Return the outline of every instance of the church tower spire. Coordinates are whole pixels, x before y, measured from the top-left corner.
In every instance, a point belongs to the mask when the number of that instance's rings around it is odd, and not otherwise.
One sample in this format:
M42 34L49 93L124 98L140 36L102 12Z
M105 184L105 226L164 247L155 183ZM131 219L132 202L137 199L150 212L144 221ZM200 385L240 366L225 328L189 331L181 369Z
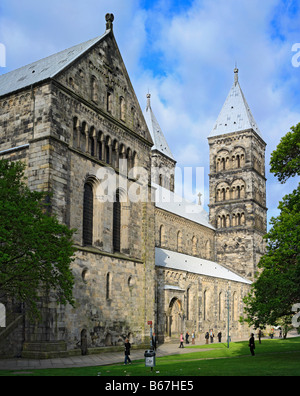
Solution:
M253 279L257 271L257 265L264 251L263 237L266 232L267 217L266 198L265 155L266 144L256 123L240 86L237 67L234 71L234 82L213 129L208 137L210 149L210 173L209 177L210 191L210 223L216 227L216 250L217 261L244 276Z
M170 190L174 192L175 186L175 172L176 160L175 160L160 126L155 116L151 107L151 95L149 92L147 95L147 103L146 108L144 112L144 117L146 122L154 144L152 148L152 182Z

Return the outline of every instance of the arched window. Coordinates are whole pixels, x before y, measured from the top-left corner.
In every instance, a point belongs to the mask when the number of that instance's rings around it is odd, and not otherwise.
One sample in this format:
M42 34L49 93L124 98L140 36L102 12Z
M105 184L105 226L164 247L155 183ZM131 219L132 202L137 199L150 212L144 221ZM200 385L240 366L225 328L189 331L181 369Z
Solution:
M121 121L125 121L125 99L122 97L120 97L120 117Z
M207 291L204 291L203 300L203 320L206 320L207 318Z
M111 151L112 147L111 140L109 136L107 136L105 144L105 160L106 164L110 164L111 162Z
M178 231L177 236L177 250L179 253L182 249L182 232L180 231Z
M120 195L119 190L117 190L115 198L115 202L113 204L113 248L115 252L120 252L121 244L121 210Z
M94 127L91 127L89 135L89 153L93 156L95 156L95 131Z
M190 317L190 288L187 289L186 300L187 298L186 305L186 320L190 320L189 315Z
M93 241L93 189L91 185L92 184L86 183L84 187L84 192L83 213L83 244L86 245L92 245Z
M163 182L162 180L163 178L162 174L159 174L159 186L162 186Z
M165 245L165 230L163 225L161 225L159 231L159 246L162 247Z
M77 117L74 117L73 120L73 141L72 143L74 148L78 148L79 144L80 134L79 122Z
M107 273L106 278L106 300L109 300L111 297L111 277L110 273Z
M193 255L197 255L197 245L198 241L196 237L194 236L193 235L192 242L192 253Z
M107 110L110 114L112 111L112 94L111 92L107 92Z
M97 80L95 76L92 76L91 79L91 100L95 102L99 101L98 100L97 84Z
M219 311L218 313L219 321L223 319L223 315L224 309L223 299L222 292L220 292L219 295L219 307L218 311Z

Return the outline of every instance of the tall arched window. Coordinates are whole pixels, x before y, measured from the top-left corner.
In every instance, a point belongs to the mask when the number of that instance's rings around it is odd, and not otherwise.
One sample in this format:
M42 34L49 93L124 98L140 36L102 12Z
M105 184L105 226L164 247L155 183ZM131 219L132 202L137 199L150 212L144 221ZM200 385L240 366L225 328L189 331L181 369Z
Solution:
M179 253L182 249L182 232L180 231L178 231L177 236L177 250Z
M186 299L186 320L190 320L190 316L189 318L190 314L190 286L187 290Z
M165 230L163 225L161 225L159 231L159 246L162 247L165 245Z
M120 119L123 121L125 121L125 99L122 97L120 97Z
M203 320L206 320L207 318L207 292L205 289L203 296Z
M109 300L111 296L111 277L110 273L107 273L106 278L106 300Z
M192 242L192 253L193 255L197 255L197 245L198 241L196 237L194 236L193 235Z
M121 210L120 195L119 190L117 190L115 198L115 202L113 204L113 248L115 252L120 252L121 244Z
M83 244L86 245L92 245L93 241L93 189L91 185L92 184L86 183L84 187L84 191L83 212Z
M98 100L98 94L97 90L98 92L97 85L97 80L95 76L92 76L91 79L91 100L95 102L99 101Z
M112 94L111 92L107 92L107 112L111 113L112 111Z

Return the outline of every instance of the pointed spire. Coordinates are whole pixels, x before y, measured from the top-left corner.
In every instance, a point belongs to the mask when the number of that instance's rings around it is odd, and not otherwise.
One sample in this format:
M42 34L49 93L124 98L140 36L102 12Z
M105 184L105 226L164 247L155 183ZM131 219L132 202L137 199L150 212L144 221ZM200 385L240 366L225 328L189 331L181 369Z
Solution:
M154 144L152 148L152 150L156 150L161 152L162 153L166 156L175 161L175 160L166 140L164 135L158 122L152 110L150 101L151 95L149 92L146 96L147 98L147 104L146 108L144 112L144 117L146 122Z
M232 86L216 122L213 129L210 134L209 137L217 136L229 133L243 131L243 130L252 129L261 137L261 134L257 124L252 114L248 104L243 93L238 80L238 69L239 68L235 67L234 72L234 82Z

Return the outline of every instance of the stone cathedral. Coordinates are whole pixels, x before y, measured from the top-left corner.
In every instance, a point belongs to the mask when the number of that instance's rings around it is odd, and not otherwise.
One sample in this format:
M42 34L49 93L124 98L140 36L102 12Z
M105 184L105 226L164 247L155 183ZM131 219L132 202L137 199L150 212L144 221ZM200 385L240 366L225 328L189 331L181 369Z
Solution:
M249 328L238 320L243 313L243 298L248 292L257 270L257 264L264 251L263 236L266 232L265 142L249 108L239 83L238 70L234 69L234 81L224 105L211 132L207 132L210 151L209 189L209 215L200 204L193 204L176 196L175 175L176 161L154 114L150 94L145 98L144 111L140 107L113 33L114 15L106 14L106 32L101 36L0 76L0 157L25 161L27 182L31 189L53 192L51 208L61 222L77 230L73 241L77 249L72 269L75 279L74 296L77 306L59 306L49 295L41 298L40 305L42 320L33 324L27 318L25 310L3 299L7 312L7 328L0 328L0 356L47 357L100 352L104 347L121 347L127 336L135 347L149 345L149 320L159 339L159 343L177 341L181 332L195 332L196 340L203 340L206 331L227 333L227 305L229 300L230 334L233 340L249 336ZM100 176L104 171L118 176L112 200L99 200ZM127 192L141 184L140 169L146 179L146 199L132 200Z

